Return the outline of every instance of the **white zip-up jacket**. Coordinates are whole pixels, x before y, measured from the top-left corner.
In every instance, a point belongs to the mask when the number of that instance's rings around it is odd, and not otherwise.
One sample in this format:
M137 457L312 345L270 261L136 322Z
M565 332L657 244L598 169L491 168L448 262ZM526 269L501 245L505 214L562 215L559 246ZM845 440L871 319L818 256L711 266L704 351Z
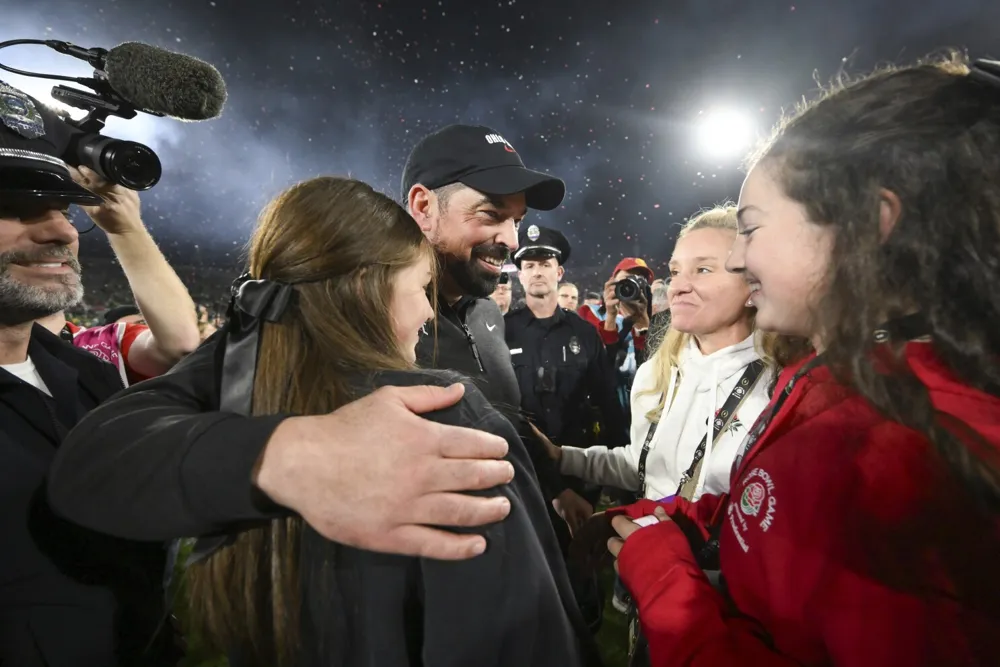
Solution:
M742 342L703 356L693 338L680 355L679 368L673 368L667 390L669 410L662 417L651 442L646 462L646 498L659 499L676 494L683 473L690 467L696 450L703 437L708 436L704 461L693 500L705 493L721 494L729 490L731 466L745 435L769 402L768 389L772 379L770 370L764 371L749 395L744 399L726 430L714 444L710 430L714 417L736 385L748 365L758 358L752 335ZM563 447L560 467L563 474L575 476L589 482L634 491L640 491L638 467L641 451L651 424L645 415L658 404L659 396L654 393L641 393L655 387L656 366L648 361L639 368L632 388L631 401L632 424L630 445L612 449L598 446L587 448Z

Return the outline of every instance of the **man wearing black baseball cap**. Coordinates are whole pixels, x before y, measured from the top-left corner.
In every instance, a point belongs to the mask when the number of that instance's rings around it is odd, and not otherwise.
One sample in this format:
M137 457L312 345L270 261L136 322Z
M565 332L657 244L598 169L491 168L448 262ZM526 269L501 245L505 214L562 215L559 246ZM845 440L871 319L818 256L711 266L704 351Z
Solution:
M409 211L436 249L443 271L440 282L439 315L435 336L429 332L421 338L417 348L418 363L425 367L455 370L469 376L490 400L518 429L533 460L542 491L548 498L570 504L579 498L562 477L537 434L520 413L521 395L504 336L504 319L496 303L488 298L498 285L503 265L518 248L518 229L529 208L547 211L559 207L565 194L565 184L558 178L527 168L513 146L495 130L484 126L450 125L422 139L412 151L404 169L402 188ZM589 633L581 615L572 617L582 639L589 640Z
M491 402L508 416L518 427L533 458L544 491L552 498L565 489L554 466L528 424L516 413L521 397L504 338L504 320L497 304L488 298L498 285L504 264L518 247L517 232L530 205L548 211L560 205L566 186L557 178L527 169L513 147L498 132L485 126L451 125L427 136L414 147L404 169L402 187L411 214L436 249L442 267L436 333L422 336L417 348L418 361L422 366L459 371L472 378Z
M451 301L461 296L486 297L492 293L499 279L502 265L517 248L517 228L529 209L546 211L558 208L565 194L565 184L559 178L527 169L512 145L497 132L485 126L450 125L422 139L412 151L404 169L402 190L411 213L437 249L445 270L441 287Z
M104 199L77 183L62 157L74 130L40 103L0 81L0 542L0 664L24 667L67 667L85 665L169 665L176 661L169 632L156 632L163 613L162 574L166 554L160 545L119 540L88 531L57 517L45 499L48 468L67 431L89 410L123 388L116 367L64 341L34 321L77 304L82 296L77 232L65 214L69 204L99 206Z
M421 338L417 348L418 361L426 367L456 370L472 378L496 407L505 406L524 437L534 437L528 425L515 413L521 399L504 338L504 320L496 303L489 299L499 282L504 263L517 248L517 230L529 207L551 210L560 204L565 193L565 183L554 177L527 169L514 148L496 131L484 126L450 125L422 139L412 151L404 169L402 187L410 213L436 249L443 270L439 285L439 317L435 336L429 332ZM558 475L540 442L528 443L544 487L559 487ZM563 488L544 488L552 496Z

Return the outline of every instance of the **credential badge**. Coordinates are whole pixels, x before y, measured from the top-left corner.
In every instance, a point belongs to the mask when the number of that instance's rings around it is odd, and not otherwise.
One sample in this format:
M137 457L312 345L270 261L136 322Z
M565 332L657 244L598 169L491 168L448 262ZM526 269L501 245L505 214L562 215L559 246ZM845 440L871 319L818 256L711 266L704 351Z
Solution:
M581 350L581 346L579 340L575 337L571 337L568 343L568 346L570 350L574 355L578 355Z
M0 80L0 121L11 130L28 139L35 139L45 135L45 128L44 119L29 96L5 83Z
M540 236L540 231L537 225L530 225L527 231L527 237L533 242L537 241Z

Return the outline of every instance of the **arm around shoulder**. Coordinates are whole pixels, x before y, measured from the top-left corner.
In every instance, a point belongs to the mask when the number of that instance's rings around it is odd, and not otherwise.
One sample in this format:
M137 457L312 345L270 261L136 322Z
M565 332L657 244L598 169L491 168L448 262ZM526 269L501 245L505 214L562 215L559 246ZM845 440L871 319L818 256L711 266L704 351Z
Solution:
M215 346L209 342L183 361L171 373L136 385L94 409L72 430L63 443L50 470L48 490L51 505L61 515L88 528L129 539L162 540L203 535L221 531L236 523L265 519L281 511L254 488L251 475L271 435L286 416L247 417L218 411L215 365Z

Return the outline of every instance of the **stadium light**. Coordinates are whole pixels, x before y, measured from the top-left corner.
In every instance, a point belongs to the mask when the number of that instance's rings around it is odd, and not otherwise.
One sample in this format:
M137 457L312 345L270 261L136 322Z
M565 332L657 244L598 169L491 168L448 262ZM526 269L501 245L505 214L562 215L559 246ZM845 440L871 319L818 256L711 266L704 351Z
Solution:
M750 146L754 133L754 124L747 115L734 110L710 110L698 116L695 137L700 151L707 157L716 159L737 157L742 155Z

